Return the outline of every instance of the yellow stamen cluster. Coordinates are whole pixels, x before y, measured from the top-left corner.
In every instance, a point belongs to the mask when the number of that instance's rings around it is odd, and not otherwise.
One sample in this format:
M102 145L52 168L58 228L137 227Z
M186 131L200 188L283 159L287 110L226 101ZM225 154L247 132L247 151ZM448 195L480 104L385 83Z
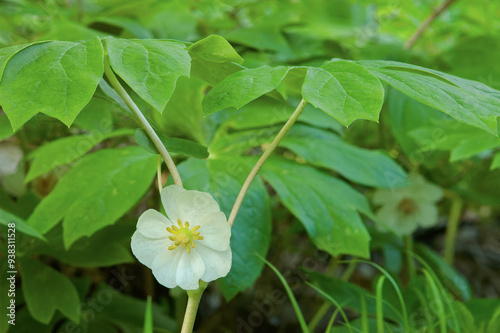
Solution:
M201 240L205 237L199 235L201 233L196 230L200 229L200 226L196 226L191 229L189 227L189 223L187 220L184 225L179 219L177 220L178 226L173 225L165 229L174 236L169 236L169 239L176 243L168 248L168 250L173 250L182 245L187 251L189 254L191 251L191 249L195 247L195 240Z

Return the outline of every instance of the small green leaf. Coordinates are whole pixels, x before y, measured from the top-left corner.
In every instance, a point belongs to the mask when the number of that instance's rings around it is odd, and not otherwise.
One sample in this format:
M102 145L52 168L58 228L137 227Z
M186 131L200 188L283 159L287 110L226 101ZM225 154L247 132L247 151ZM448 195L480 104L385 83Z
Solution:
M217 35L211 35L191 45L188 49L189 54L193 60L195 59L215 63L219 63L234 62L239 64L243 64L243 60L240 55L236 52L228 41L222 37Z
M111 66L116 73L143 99L161 113L169 100L175 88L177 79L181 76L190 76L190 57L183 43L171 41L159 40L136 40L120 39L109 37L104 40L108 52Z
M345 183L312 167L302 165L280 158L271 158L264 165L261 171L262 176L276 191L282 203L301 221L312 240L318 248L335 256L341 254L350 254L369 258L369 247L370 237L358 212L362 212L372 218L373 214L365 197Z
M22 291L30 314L37 320L45 324L48 324L57 310L74 322L78 323L80 320L80 301L77 290L67 277L39 261L24 257L19 261L21 262Z
M269 248L271 233L271 217L269 197L265 187L259 179L255 179L246 195L232 229L231 241L232 259L232 266L228 275L218 280L218 285L227 301L231 299L240 292L251 286L260 275L264 263L256 257L255 253L265 257ZM230 158L212 159L207 161L190 159L179 165L179 172L183 178L184 186L188 189L194 189L211 193L218 202L223 212L228 216L240 189L249 171L249 167L246 160L242 160L231 157Z
M7 63L0 84L0 102L14 129L18 128L35 115L40 112L60 120L69 127L80 111L90 100L103 74L103 51L100 39L96 38L82 43L56 41L32 45L16 53Z
M41 240L46 241L45 237L43 236L29 225L25 221L18 217L0 208L0 223L6 226L14 222L16 231L18 231L30 236L37 238Z
M439 110L466 124L472 125L497 135L497 119L500 115L500 91L491 88L481 83L460 78L437 71L413 65L391 61L360 61L360 63L384 81L396 89L416 100L424 104Z
M259 97L274 90L281 82L291 68L281 66L272 68L274 67L263 66L258 68L245 70L234 73L215 86L205 97L203 101L203 106L205 115L209 115L224 109L231 107L238 109Z
M295 125L279 145L289 149L314 165L331 169L336 171L348 179L354 182L369 186L387 188L405 186L407 176L404 170L395 162L390 157L379 151L364 149L351 145L345 142L336 134L304 125Z
M309 67L302 89L304 99L333 117L346 126L350 125L354 121L358 119L366 119L378 122L379 113L383 104L384 94L384 89L378 78L363 67L352 62L338 60L334 60L324 65L320 68Z
M102 150L87 156L81 160L67 173L60 180L54 189L36 208L28 220L29 224L43 234L52 228L63 218L64 242L67 249L80 237L89 236L101 229L116 222L116 220L132 208L148 189L155 173L157 158L139 147L132 146L119 149L110 149Z
M82 156L92 149L97 144L107 139L117 136L133 134L133 130L129 129L116 130L118 131L105 134L98 132L86 135L75 136L71 136L52 141L44 145L29 154L29 158L33 160L28 173L25 178L25 183L29 182L40 175L45 173L60 165L68 164Z
M169 152L174 153L178 153L183 154L194 157L200 159L204 159L210 156L206 147L195 142L186 139L165 137L163 134L156 132L163 144ZM145 132L145 131L141 129L137 129L135 132L135 141L142 147L148 151L154 154L158 154L157 150L153 143Z

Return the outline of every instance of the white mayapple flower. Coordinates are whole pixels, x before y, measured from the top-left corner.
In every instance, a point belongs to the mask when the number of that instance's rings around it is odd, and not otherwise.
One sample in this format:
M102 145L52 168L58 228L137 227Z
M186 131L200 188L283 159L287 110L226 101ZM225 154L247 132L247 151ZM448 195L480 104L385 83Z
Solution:
M168 218L155 210L149 209L141 215L138 221L136 230L132 237L131 245L132 251L139 261L151 269L158 282L166 287L171 288L178 286L185 290L193 290L198 289L200 280L207 282L226 276L231 268L232 256L230 245L231 229L227 222L226 217L210 194L192 190L187 190L175 184L164 188L161 192L161 200Z

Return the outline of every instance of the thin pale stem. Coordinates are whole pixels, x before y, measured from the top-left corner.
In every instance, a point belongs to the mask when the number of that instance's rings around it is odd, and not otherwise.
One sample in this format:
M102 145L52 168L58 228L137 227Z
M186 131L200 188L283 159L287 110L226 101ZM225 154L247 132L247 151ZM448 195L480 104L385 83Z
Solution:
M188 301L181 331L181 333L192 333L200 301L204 291L207 287L208 283L200 281L200 288L197 290L187 290L188 297Z
M419 27L406 43L405 45L405 49L410 50L417 41L423 34L425 31L436 18L440 15L452 4L458 0L447 0L441 5L435 8L432 14L427 17L426 19Z
M182 183L180 175L170 155L158 136L145 117L132 99L120 83L111 68L107 59L105 61L104 68L105 74L111 85L129 108L145 131L164 160L175 184L182 187Z
M296 121L304 109L307 103L303 98L291 116L277 135L272 142L264 152L252 169L249 174L242 187L238 195L228 219L228 224L232 227L237 214L240 208L244 198L252 182L258 173L261 167L276 148L281 141Z
M157 168L157 176L158 188L160 195L163 187L162 180L161 166L162 162L162 160L161 155L158 155Z
M452 265L454 260L455 249L456 237L461 216L462 212L463 204L463 200L458 196L454 196L451 207L449 219L446 231L445 241L444 256L445 261L450 265Z

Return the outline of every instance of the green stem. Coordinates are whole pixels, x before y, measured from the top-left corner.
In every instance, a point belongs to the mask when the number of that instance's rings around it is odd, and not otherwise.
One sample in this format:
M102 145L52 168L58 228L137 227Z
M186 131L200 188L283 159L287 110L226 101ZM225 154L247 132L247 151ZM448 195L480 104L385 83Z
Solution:
M331 307L330 303L325 301L321 306L316 312L313 317L310 321L308 325L310 332L314 332L315 329L320 322L321 320Z
M446 231L445 241L444 256L445 261L450 265L452 265L454 260L455 247L456 237L457 233L463 206L463 200L458 196L454 196L451 207L449 219Z
M200 280L200 285L199 289L195 290L187 290L188 297L188 301L181 331L181 333L192 333L200 301L204 291L209 284Z
M240 208L244 198L253 180L256 176L260 169L267 159L272 153L296 121L304 109L307 103L303 98L291 116L277 135L272 142L264 152L252 169L249 174L242 187L238 195L228 219L228 224L232 227L237 214Z
M404 242L406 255L406 259L408 267L408 275L409 273L408 281L411 280L416 273L416 269L413 257L413 252L414 254L413 247L413 239L411 235L407 235L409 236L404 236Z
M181 186L183 185L178 171L170 155L158 136L140 110L118 80L109 64L109 60L105 56L104 69L105 74L111 85L129 108L145 131L160 154L164 160L175 184Z

